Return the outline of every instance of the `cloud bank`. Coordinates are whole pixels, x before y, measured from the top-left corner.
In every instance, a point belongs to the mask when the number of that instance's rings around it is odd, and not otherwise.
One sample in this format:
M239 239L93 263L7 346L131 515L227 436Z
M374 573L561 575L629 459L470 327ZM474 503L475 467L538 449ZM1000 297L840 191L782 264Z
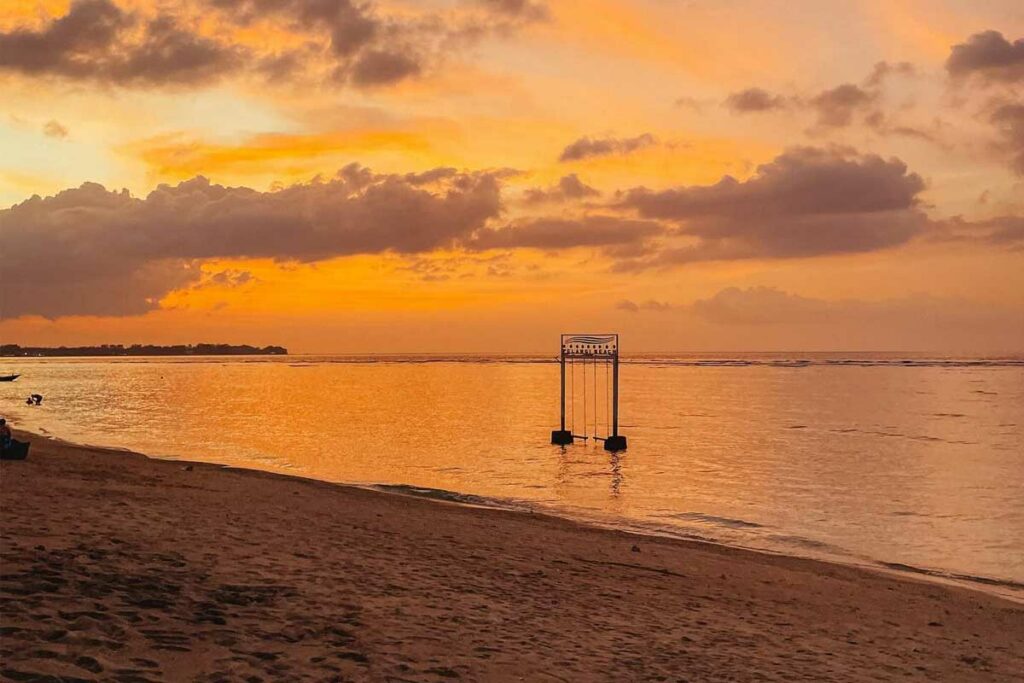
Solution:
M216 185L201 177L174 186L162 185L143 199L88 183L47 198L34 197L0 213L0 240L6 253L18 257L3 259L0 310L5 318L33 314L51 317L73 314L119 315L139 313L155 308L161 296L200 277L194 261L217 258L270 258L282 261L313 261L348 255L385 252L420 253L447 246L477 230L501 211L499 180L491 173L445 173L429 181L418 176L377 175L355 164L340 171L335 178L266 192Z
M530 22L542 20L547 17L545 5L515 0L481 0L443 12L383 12L374 3L349 0L174 0L158 5L155 12L145 13L110 0L73 0L65 15L51 18L39 26L21 26L0 33L0 70L34 77L45 76L117 86L146 88L203 86L229 76L254 75L273 80L294 78L365 87L387 86L416 76L444 61L450 54L489 37L505 35ZM247 43L238 38L238 30L264 20L298 37L301 46L281 49Z
M668 248L645 260L623 262L622 269L710 260L749 258L787 258L870 251L902 244L923 231L929 221L919 207L918 195L925 189L924 180L898 159L887 160L875 155L858 155L846 149L794 148L761 166L751 178L741 182L728 175L714 185L682 187L658 191L642 187L630 189L620 198L619 207L633 210L643 218L673 221L679 224L678 235L691 238L692 243L678 248Z

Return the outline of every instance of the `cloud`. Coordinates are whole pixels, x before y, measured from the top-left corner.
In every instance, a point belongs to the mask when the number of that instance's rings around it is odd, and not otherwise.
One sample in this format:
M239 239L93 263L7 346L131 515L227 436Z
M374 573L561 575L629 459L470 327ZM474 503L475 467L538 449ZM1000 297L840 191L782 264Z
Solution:
M758 168L754 176L741 182L728 175L714 185L682 187L659 191L638 187L623 193L617 206L635 211L643 218L675 221L680 225L677 236L688 240L683 246L667 247L646 260L622 262L618 268L625 269L696 261L753 258L787 258L871 251L902 244L924 230L929 220L919 209L918 196L925 187L924 181L899 159L884 159L875 155L858 155L846 149L793 148Z
M770 339L771 330L788 331L784 338L791 339L795 327L803 340L815 340L811 345L835 348L878 348L879 344L892 348L917 349L939 346L950 348L975 348L979 343L987 347L1004 343L1007 350L1015 350L1024 331L1024 317L1021 310L996 308L972 302L917 295L879 301L818 299L786 292L773 287L758 286L742 289L731 286L679 310L716 325L747 328L757 327L760 340Z
M513 17L525 19L529 21L540 21L550 19L550 13L545 3L526 0L476 0L477 3L499 13Z
M695 301L691 308L697 316L709 321L721 324L736 325L787 324L814 322L822 322L832 316L832 309L827 302L803 297L770 287L759 286L743 289L732 287L721 290L712 297Z
M615 308L621 310L632 313L638 313L642 311L664 312L673 309L669 303L650 299L640 303L625 299L616 303Z
M126 191L109 191L94 182L45 198L35 197L0 212L0 238L5 254L18 254L0 264L4 285L0 292L0 309L5 317L35 314L51 317L73 314L120 315L139 313L156 307L161 296L200 278L196 261L219 258L270 258L280 261L314 261L347 255L385 252L420 253L448 246L472 234L501 211L499 180L491 173L461 173L448 176L429 189L398 175L378 175L354 164L341 170L336 177L267 192L216 185L201 177L174 186L162 185L144 198L135 198Z
M562 202L587 198L601 195L599 191L580 180L577 174L573 173L562 177L557 184L547 188L532 188L527 190L525 194L525 202L532 204L536 204L548 202Z
M1012 43L996 30L988 30L971 36L967 41L953 46L946 62L947 72L954 78L959 79L975 77L988 82L1003 82L1008 83L1024 81L1024 39L1017 39Z
M364 52L352 65L350 69L338 73L348 73L348 78L355 84L361 86L372 86L393 83L420 73L422 69L421 64L412 56L395 52L380 50L372 50Z
M996 128L998 133L1002 140L1001 148L1009 154L1011 167L1018 174L1024 176L1024 104L1005 104L1000 106L991 114L990 121Z
M786 99L782 96L773 94L761 88L753 87L730 94L725 101L726 106L735 113L762 112L784 109L787 105Z
M839 128L851 125L857 114L863 114L865 122L878 132L887 133L890 129L881 129L878 124L884 119L883 113L874 108L882 98L882 90L886 82L894 76L912 77L916 72L915 66L907 62L893 63L883 61L877 62L862 84L846 83L822 91L811 97L797 95L785 96L773 93L759 87L750 87L729 95L723 104L735 113L762 113L791 108L815 112L818 127Z
M686 108L698 113L702 112L703 108L706 103L704 100L689 96L680 96L674 102L675 106Z
M594 138L587 136L581 138L568 145L562 152L559 158L560 162L576 161L592 157L614 155L624 155L656 144L656 140L653 135L647 133L631 138L617 138L613 137L601 138Z
M970 221L957 217L939 223L934 237L938 241L971 242L1014 250L1024 249L1024 216L1006 215L979 221ZM982 198L987 199L984 192Z
M579 247L611 247L640 244L664 231L663 225L655 221L634 219L604 215L593 215L580 218L536 218L520 220L499 228L486 228L477 232L475 237L465 243L468 248L479 250L499 248L533 248L547 250L555 250Z
M304 82L374 87L398 83L440 66L454 51L470 47L489 37L501 37L546 14L542 4L513 0L478 1L473 12L457 7L446 10L382 11L375 3L350 0L168 0L149 10L131 3L132 10L122 9L123 0L72 0L67 12L38 26L21 26L0 32L0 69L32 77L47 76L127 87L174 87L207 85L227 76L256 75L267 80L300 79ZM240 38L240 29L250 30L260 22L272 23L277 30L290 34L292 47L281 49Z
M211 39L200 36L182 26L171 15L160 15L148 21L141 21L136 15L127 13L109 0L74 0L65 16L53 19L38 30L19 28L0 33L0 69L36 76L43 75L124 85L179 85L208 83L236 69L242 64L247 52L239 47L223 45Z
M912 76L916 74L916 69L913 64L906 62L891 63L884 61L877 62L871 72L864 82L865 87L870 88L880 88L886 80L895 75L902 76Z
M67 137L69 133L68 129L56 120L49 120L43 127L43 133L48 137L62 139Z
M824 91L810 100L810 104L816 112L819 125L829 127L846 127L852 122L854 114L865 110L875 103L878 97L878 93L864 89L857 85L848 83Z

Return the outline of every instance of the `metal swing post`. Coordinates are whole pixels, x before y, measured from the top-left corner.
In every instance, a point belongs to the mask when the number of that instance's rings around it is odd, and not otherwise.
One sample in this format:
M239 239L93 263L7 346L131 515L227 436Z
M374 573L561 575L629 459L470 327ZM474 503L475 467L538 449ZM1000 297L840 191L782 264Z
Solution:
M627 442L626 437L618 435L619 376L619 347L616 338L616 343L612 355L612 433L606 440L604 444L606 450L613 451L625 450L627 447Z
M566 348L563 336L559 357L560 371L560 429L551 431L551 443L557 445L568 445L573 443L573 437L571 432L566 430Z

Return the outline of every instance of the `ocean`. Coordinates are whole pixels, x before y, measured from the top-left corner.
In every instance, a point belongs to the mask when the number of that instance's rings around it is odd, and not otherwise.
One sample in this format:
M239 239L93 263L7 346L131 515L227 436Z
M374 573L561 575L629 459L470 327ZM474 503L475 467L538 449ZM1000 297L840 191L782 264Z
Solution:
M909 355L788 353L631 356L621 366L620 430L629 440L628 450L611 455L595 439L563 448L548 443L559 418L559 369L552 356L330 356L79 359L0 358L0 373L21 372L18 382L0 384L0 411L21 428L78 442L137 450L153 456L216 462L478 504L548 512L601 525L928 575L998 592L1024 594L1024 358L941 358ZM588 407L589 434L606 432L605 369L588 367L588 395L597 394ZM581 374L574 375L575 431L582 432ZM24 405L30 392L45 396L41 406Z

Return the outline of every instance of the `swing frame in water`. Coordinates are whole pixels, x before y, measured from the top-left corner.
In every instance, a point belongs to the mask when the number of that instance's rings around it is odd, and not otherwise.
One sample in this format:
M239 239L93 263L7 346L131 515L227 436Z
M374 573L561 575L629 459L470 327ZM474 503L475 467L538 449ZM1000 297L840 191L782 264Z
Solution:
M618 452L627 448L627 438L618 433L619 367L619 335L615 333L599 334L562 334L560 341L560 429L551 431L551 444L564 446L572 444L578 439L585 441L592 437L587 435L586 402L586 364L588 360L592 362L595 374L594 425L593 439L603 441L605 450ZM570 429L566 429L566 363L570 363L571 381L575 382L574 362L577 358L583 360L583 408L584 416L583 435L576 434ZM610 416L606 413L606 424L610 422L608 434L600 437L597 433L596 367L599 361L606 365L606 374L610 365L612 377L611 385ZM575 390L572 397L573 405L573 429L575 426ZM606 380L606 400L609 388Z

